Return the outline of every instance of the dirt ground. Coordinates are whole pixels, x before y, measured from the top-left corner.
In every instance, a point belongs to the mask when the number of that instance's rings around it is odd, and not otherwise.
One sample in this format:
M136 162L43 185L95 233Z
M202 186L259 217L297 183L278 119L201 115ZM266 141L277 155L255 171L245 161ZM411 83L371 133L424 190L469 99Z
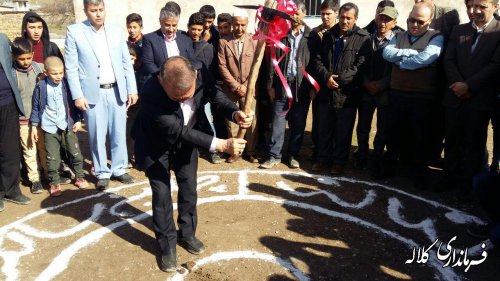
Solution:
M242 160L232 164L213 165L204 159L200 159L198 181L199 206L197 236L205 243L207 250L198 257L177 246L179 269L174 275L159 271L157 261L158 251L152 228L151 211L151 191L143 173L133 169L129 172L137 179L136 183L127 186L111 181L111 189L103 193L93 189L79 190L72 185L64 186L63 196L51 199L46 192L39 195L30 195L33 201L29 206L22 206L6 203L6 210L0 214L0 280L273 280L498 280L500 258L491 255L478 265L452 267L460 257L460 250L480 243L466 234L466 227L487 220L476 202L465 205L457 202L455 192L439 193L415 190L405 176L405 169L401 167L401 175L386 181L372 181L367 171L356 171L350 167L343 178L311 173L309 159L311 142L309 134L305 140L300 169L292 170L282 163L270 170L259 170L256 165ZM437 259L438 244L443 243L441 254L447 253L445 246L456 235L456 240L450 243L458 258ZM412 259L414 251L429 247L438 239L425 260ZM86 148L85 135L80 133L82 148ZM468 257L478 263L481 256ZM29 195L29 189L23 185L23 192ZM91 170L87 159L86 171ZM88 179L95 182L89 174Z

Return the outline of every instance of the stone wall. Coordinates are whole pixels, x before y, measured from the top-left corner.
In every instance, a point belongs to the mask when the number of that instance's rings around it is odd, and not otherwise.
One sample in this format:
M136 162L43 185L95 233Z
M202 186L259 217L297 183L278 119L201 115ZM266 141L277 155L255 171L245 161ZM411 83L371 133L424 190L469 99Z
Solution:
M24 12L3 12L1 13L0 14L0 33L4 33L8 36L11 41L16 37L21 35L20 33L21 29L21 25L24 14Z

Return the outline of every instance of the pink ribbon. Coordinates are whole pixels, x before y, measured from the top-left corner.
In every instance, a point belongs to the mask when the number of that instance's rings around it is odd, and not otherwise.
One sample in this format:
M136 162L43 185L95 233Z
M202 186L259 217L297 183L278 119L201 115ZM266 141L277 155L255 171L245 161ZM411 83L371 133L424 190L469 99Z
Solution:
M293 96L291 90L279 66L279 64L286 55L290 52L290 48L288 47L280 41L288 33L291 28L291 21L282 18L278 16L276 16L269 22L262 18L262 13L264 6L260 5L255 18L268 25L268 31L267 35L263 34L259 28L256 32L253 37L254 40L263 40L267 41L270 47L270 53L273 66L282 84L288 98L288 108L283 114L285 116L292 106ZM294 2L290 0L277 0L276 10L292 15L296 13L297 8ZM313 77L306 72L305 68L301 66L301 70L304 76L313 86L318 93L320 87ZM276 48L281 49L283 53L280 58L276 58Z
M318 93L320 89L320 86L317 82L310 74L306 72L305 68L302 65L301 69L304 76L311 84L315 89L316 91L316 93Z
M292 104L293 98L290 88L279 66L279 64L290 50L287 46L280 41L289 31L291 27L291 22L276 15L270 22L264 20L261 15L264 8L261 4L257 12L256 17L259 21L268 24L268 30L267 35L263 34L259 28L253 36L253 40L263 40L267 41L270 47L270 52L273 66L284 88L289 101L288 110L282 114L285 116L290 109ZM290 0L277 0L276 10L292 15L296 12L297 8L294 2ZM276 48L282 49L283 53L279 60L276 55Z

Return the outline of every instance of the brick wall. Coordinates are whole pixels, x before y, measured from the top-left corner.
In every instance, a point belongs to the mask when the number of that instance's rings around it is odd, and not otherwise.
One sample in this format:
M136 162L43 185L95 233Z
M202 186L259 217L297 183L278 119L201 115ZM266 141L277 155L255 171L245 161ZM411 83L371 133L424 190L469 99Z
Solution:
M23 12L1 12L0 15L0 31L1 33L5 33L9 38L12 41L15 37L20 36L22 19L25 13Z

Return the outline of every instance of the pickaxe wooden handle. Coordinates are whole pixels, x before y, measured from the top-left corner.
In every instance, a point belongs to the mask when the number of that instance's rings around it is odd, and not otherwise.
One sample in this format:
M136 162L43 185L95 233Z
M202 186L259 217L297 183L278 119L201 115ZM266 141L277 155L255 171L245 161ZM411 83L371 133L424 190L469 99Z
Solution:
M260 68L265 51L266 44L266 40L259 40L257 44L253 62L252 66L250 70L248 83L243 111L247 114L251 111L251 106L255 99L254 95L255 95L256 82L258 78ZM240 127L236 138L244 138L246 131L246 129ZM275 6L276 1L266 0L264 6L270 8ZM262 32L267 35L267 31L268 27L267 24L260 23L260 28L263 28Z

